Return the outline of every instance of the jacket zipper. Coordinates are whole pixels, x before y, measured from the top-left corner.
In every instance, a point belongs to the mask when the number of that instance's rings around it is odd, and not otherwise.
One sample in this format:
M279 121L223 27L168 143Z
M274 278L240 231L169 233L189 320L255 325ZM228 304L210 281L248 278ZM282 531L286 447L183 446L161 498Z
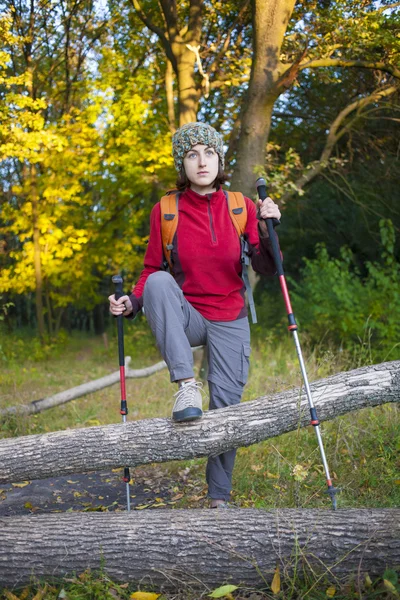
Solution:
M210 227L213 244L217 242L213 224L213 221L211 209L211 199L209 194L208 197L208 210Z

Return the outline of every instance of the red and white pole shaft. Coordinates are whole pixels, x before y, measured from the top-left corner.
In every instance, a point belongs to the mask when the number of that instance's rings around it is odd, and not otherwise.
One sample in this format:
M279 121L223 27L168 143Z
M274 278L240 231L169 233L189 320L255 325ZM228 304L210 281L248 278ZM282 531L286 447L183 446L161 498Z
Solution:
M118 340L119 361L120 375L120 382L121 400L120 413L122 416L122 422L126 423L128 411L126 397L125 361L124 348L123 316L119 315L117 318ZM115 298L118 300L123 294L123 279L120 275L112 276L112 281L115 285ZM127 511L130 512L130 490L129 485L130 479L130 474L129 467L124 467L124 473L123 480L126 484Z
M314 405L305 365L299 340L297 330L298 328L292 308L289 295L282 263L282 258L276 236L274 230L274 219L269 219L266 220L269 237L271 241L272 249L280 285L288 317L288 328L293 335L294 341L306 392L310 410L311 422L315 430L320 451L328 488L327 492L330 496L332 501L333 509L337 509L336 494L339 490L332 485L332 483L321 434L316 409ZM263 200L268 197L265 179L259 178L256 183L257 190L259 198Z

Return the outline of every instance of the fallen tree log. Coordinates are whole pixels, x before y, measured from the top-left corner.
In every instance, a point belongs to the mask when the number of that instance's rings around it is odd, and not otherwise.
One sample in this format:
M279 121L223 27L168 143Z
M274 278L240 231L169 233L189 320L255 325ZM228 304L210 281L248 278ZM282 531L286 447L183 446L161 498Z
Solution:
M274 395L262 397L233 407L207 412L201 420L186 424L177 424L166 418L157 418L112 425L62 431L0 440L0 482L13 482L122 466L187 459L218 454L232 448L250 445L308 425L310 418L306 397L297 389ZM342 373L313 383L311 387L320 420L328 420L352 411L391 402L398 402L400 398L400 360Z
M57 514L0 518L0 586L23 586L37 577L49 581L88 569L101 570L117 582L140 582L166 588L217 586L227 582L261 588L271 583L275 567L279 565L282 574L290 576L304 568L313 570L315 577L326 574L331 578L354 574L382 575L387 565L396 568L400 559L400 509L347 510L334 511L290 509L267 511L251 509L207 510L168 510L125 513Z
M48 397L37 400L25 405L19 405L7 407L0 410L0 417L14 414L23 414L25 415L36 414L78 398L95 392L120 382L120 371L118 370L108 375L53 395ZM125 374L126 378L142 378L150 376L167 367L166 361L161 361L151 366L140 369L131 369L129 366L132 357L128 356L125 360ZM192 348L192 353L201 348L201 346Z

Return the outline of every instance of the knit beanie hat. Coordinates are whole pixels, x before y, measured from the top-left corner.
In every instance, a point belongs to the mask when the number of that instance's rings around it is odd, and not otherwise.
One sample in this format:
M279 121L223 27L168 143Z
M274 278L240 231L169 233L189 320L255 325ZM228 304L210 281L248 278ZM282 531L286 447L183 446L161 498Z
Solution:
M224 159L223 138L213 127L205 123L199 122L192 122L184 125L177 130L173 136L172 142L173 155L176 169L179 173L182 168L184 156L191 148L197 144L202 144L213 148L219 156L222 168L224 168Z

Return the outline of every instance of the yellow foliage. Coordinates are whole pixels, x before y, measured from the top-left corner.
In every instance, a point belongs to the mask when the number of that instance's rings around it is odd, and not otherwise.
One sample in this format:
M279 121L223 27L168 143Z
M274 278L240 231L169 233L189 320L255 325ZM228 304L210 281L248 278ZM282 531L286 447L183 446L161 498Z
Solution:
M161 595L161 594L145 592L138 591L131 594L130 597L133 600L157 600Z
M275 570L275 572L271 585L271 589L274 595L275 594L279 594L281 587L280 573L280 569L278 565Z

